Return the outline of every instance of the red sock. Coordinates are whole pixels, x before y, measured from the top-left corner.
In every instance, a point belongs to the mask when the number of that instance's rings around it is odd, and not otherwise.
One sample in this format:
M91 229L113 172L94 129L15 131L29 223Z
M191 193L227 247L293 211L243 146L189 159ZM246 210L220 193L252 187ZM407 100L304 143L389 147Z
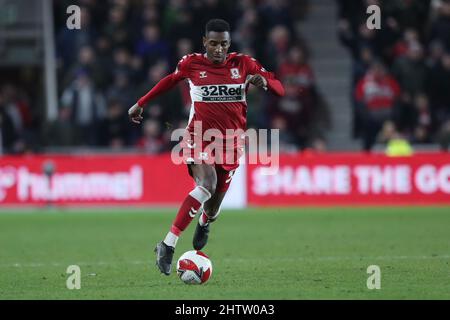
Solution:
M206 201L211 197L211 194L204 188L198 185L194 190L190 192L183 202L172 225L171 231L178 236L185 230L195 216L202 205Z

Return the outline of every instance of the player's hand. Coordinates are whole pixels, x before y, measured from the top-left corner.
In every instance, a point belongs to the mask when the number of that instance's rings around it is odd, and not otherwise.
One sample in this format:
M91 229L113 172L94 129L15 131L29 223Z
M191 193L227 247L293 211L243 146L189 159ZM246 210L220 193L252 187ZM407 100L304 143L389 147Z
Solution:
M262 88L265 90L267 90L267 80L262 75L258 74L254 75L253 74L249 80L250 84L251 83L257 87Z
M137 103L131 107L128 111L128 114L131 121L135 123L140 124L143 119L142 115L143 111L143 107L142 109Z

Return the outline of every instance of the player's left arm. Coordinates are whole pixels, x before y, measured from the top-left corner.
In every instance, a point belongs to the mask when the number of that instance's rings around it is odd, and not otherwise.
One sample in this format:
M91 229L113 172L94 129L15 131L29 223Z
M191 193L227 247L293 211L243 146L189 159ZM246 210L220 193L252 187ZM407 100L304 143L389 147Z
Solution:
M274 73L267 71L259 62L252 58L248 58L248 73L250 76L248 82L256 86L265 90L269 90L278 96L284 96L285 92L284 88L281 82L277 79L275 77Z

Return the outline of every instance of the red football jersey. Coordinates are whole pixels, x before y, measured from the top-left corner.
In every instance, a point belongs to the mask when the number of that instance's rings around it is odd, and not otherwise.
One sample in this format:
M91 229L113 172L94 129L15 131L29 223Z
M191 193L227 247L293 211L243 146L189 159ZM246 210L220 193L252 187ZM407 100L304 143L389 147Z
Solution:
M202 131L213 128L220 130L224 135L226 129L246 129L246 114L247 110L246 95L248 87L248 78L252 75L259 74L265 77L268 83L268 89L279 95L284 95L284 90L280 82L276 80L273 73L267 71L254 59L249 56L233 52L229 54L223 63L216 64L207 59L205 54L196 53L185 56L179 61L176 71L165 78L146 95L137 102L142 107L153 97L171 88L182 79L188 81L190 88L190 93L192 104L190 113L188 129L191 131L194 121L202 121Z
M192 149L189 158L196 161L209 160L217 164L225 162L229 164L221 167L228 171L237 167L237 161L242 153L242 143L238 130L246 131L246 118L247 110L246 95L251 75L261 74L267 81L267 89L280 96L284 95L284 89L280 82L275 78L273 73L267 71L254 59L247 55L232 53L228 54L224 62L217 65L208 59L205 54L195 53L183 57L179 62L175 71L161 80L154 88L138 101L138 105L142 107L150 100L156 96L170 89L182 80L188 81L190 89L190 95L192 103L185 140L187 149ZM218 155L208 151L207 146L211 144L211 139L205 138L204 133L209 129L216 129L220 134L219 138L223 143L223 155ZM214 134L214 142L219 137ZM234 130L230 134L227 130Z
M201 121L203 131L212 128L219 129L224 135L226 129L246 129L246 117L247 111L246 94L248 87L248 83L246 82L251 75L260 74L264 76L267 80L274 79L274 75L266 70L254 59L246 55L234 53L230 53L222 64L216 64L207 59L204 54L192 54L184 57L179 63L175 74L182 79L187 79L190 89L190 94L192 103L189 120L188 130L192 132L194 121Z

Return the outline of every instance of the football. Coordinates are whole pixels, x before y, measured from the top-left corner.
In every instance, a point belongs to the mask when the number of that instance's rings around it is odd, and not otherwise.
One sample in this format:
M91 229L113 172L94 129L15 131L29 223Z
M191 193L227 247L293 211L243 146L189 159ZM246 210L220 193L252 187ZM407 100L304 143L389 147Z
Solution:
M211 276L212 272L212 264L208 256L204 253L200 251L196 250L188 251L181 255L177 262L177 273L180 278L184 283L189 284L202 284L207 282Z

